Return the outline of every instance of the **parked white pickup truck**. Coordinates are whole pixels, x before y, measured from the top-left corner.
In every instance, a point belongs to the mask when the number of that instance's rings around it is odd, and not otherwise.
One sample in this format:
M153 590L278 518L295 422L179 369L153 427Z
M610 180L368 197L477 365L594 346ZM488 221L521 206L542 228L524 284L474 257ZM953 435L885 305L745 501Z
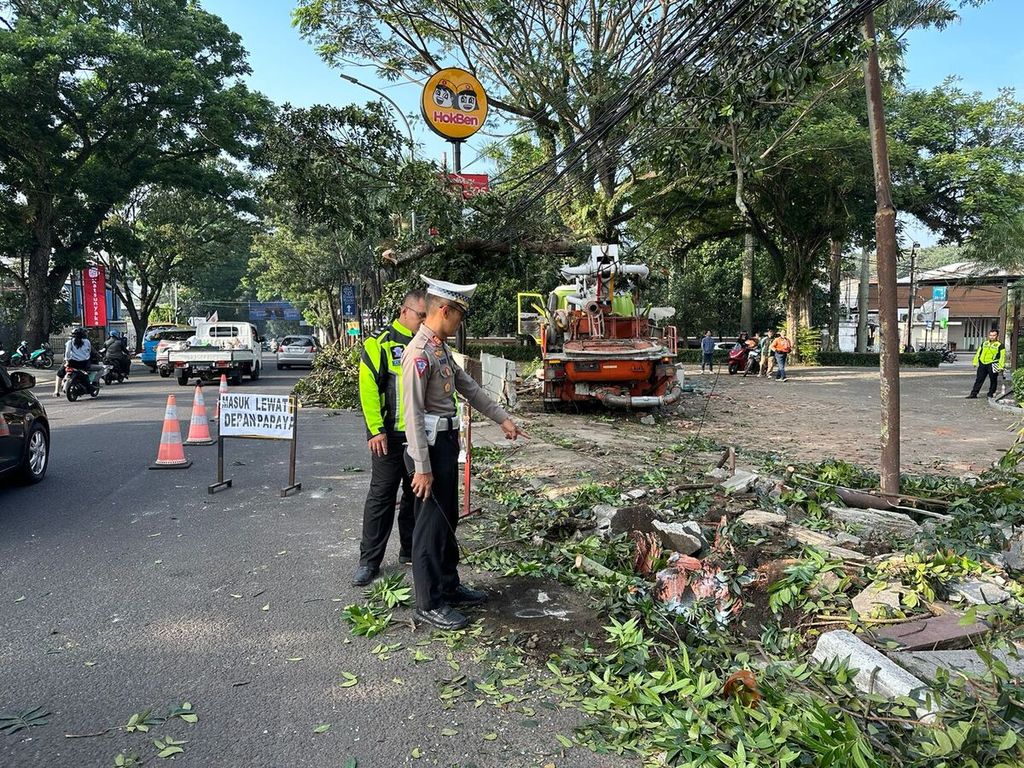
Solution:
M258 380L262 369L262 340L255 326L245 322L225 322L197 323L195 337L186 349L170 351L168 360L179 384L186 387L192 378L207 381L217 381L223 373L231 385L240 385L244 375L254 381Z

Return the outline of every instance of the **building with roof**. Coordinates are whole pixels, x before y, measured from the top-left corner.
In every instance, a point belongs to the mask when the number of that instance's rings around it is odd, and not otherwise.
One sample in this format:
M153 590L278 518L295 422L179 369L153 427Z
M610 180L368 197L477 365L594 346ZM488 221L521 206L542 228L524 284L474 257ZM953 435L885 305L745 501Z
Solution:
M1011 290L1024 275L1021 271L1011 271L967 261L962 261L914 274L913 313L911 320L911 346L917 349L946 346L961 351L973 351L984 341L989 331L995 327L1007 333L1007 307L1013 300ZM897 279L897 301L899 309L901 345L907 343L907 318L911 305L911 275ZM869 288L869 318L878 317L878 287L876 278L872 278Z

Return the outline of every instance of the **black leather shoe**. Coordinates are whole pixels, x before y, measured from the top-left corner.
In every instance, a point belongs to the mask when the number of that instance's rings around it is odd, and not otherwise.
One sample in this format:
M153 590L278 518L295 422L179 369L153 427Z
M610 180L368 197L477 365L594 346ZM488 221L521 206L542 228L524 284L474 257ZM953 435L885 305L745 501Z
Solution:
M412 565L412 557L410 554L406 554L400 553L398 559L399 564L404 565Z
M489 596L486 592L470 588L460 584L454 592L443 595L443 599L450 604L455 605L476 605L481 604L487 601Z
M416 621L426 623L436 628L444 630L460 630L469 624L468 618L458 611L448 605L443 605L436 609L425 611L417 609L414 614Z
M358 587L365 586L369 584L377 578L379 574L379 569L368 566L359 566L355 572L352 579L351 584Z
M973 394L967 395L965 399L977 399L977 395Z

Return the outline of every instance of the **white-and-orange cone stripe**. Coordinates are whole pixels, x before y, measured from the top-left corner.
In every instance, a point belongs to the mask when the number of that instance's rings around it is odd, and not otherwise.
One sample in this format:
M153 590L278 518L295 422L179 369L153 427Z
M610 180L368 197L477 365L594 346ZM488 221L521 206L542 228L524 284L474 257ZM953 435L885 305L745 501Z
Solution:
M201 385L196 385L189 430L185 445L210 445L214 442L211 436L205 403Z
M150 469L186 468L192 464L185 456L176 409L176 400L174 395L169 395L166 407L157 459Z
M220 402L224 395L228 394L228 384L226 374L222 374L220 380L218 391L218 399L215 408L214 414L211 420L219 422L220 412Z

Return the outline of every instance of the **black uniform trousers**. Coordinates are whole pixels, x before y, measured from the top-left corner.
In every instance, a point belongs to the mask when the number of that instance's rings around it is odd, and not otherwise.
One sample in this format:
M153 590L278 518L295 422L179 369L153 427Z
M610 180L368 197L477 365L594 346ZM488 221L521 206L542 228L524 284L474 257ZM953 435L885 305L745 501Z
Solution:
M444 596L455 591L460 583L458 573L459 552L455 530L458 523L458 469L459 441L457 430L438 431L435 445L428 447L433 480L431 496L424 500L417 498L415 502L415 526L412 545L414 578L417 607L424 612L438 608L445 602Z
M413 505L414 497L411 488L411 479L405 470L404 458L405 450L405 433L389 432L387 441L388 451L384 456L372 455L370 487L364 506L359 565L378 569L384 557L394 522L397 491L401 485L402 495L398 516L400 554L407 555L412 552L414 521Z
M993 364L987 364L981 363L978 367L974 384L970 394L977 397L987 376L990 381L988 395L990 397L994 396L997 389L998 380L999 376Z

